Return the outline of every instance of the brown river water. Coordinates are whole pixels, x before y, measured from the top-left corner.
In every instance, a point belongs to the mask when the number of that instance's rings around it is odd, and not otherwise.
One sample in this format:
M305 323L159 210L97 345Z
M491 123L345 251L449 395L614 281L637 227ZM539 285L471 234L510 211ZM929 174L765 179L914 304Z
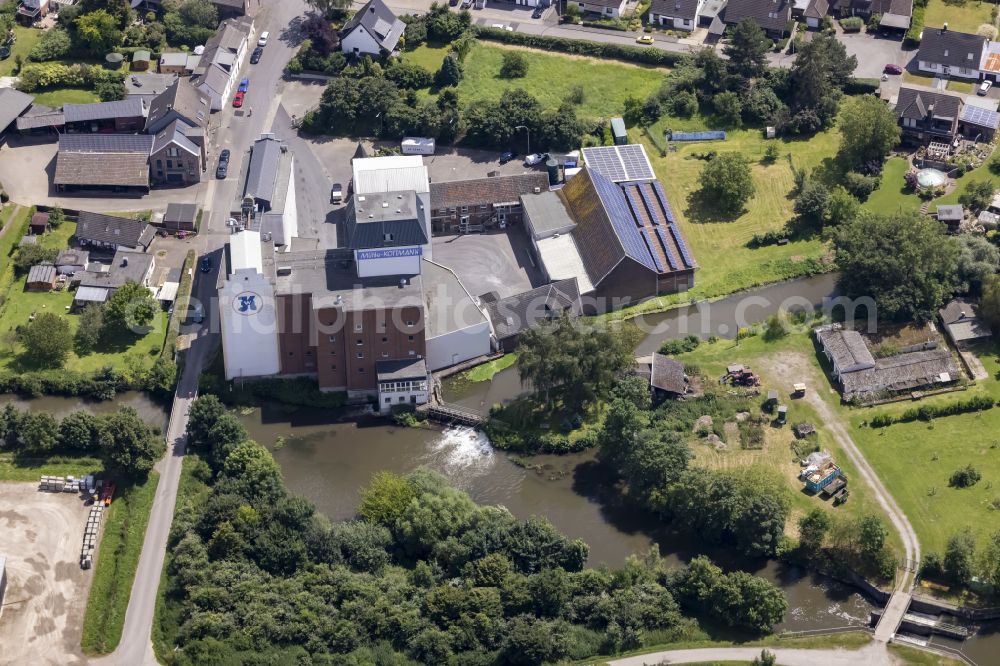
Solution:
M358 491L380 470L404 473L424 465L439 472L481 504L504 504L516 517L544 516L569 537L582 539L590 545L589 566L620 566L630 554L647 552L653 546L670 561L680 563L707 549L664 528L655 517L618 506L613 492L589 452L568 456L533 456L531 470L518 465L507 454L492 449L485 437L465 428L441 430L392 427L383 422L339 423L328 412L268 406L240 418L253 438L271 450L282 469L289 488L313 501L319 510L335 520L351 519L359 503ZM748 561L724 552L707 552L724 567L743 569L764 577L781 586L789 602L789 612L779 628L796 631L865 625L873 604L852 588L796 567L773 561ZM816 304L834 291L834 278L828 275L765 288L709 304L696 305L645 318L649 334L636 351L649 354L665 339L690 334L732 336L737 318L763 319L792 297ZM162 427L167 417L163 407L131 392L107 403L89 403L75 399L48 397L28 401L0 395L0 405L11 401L33 409L43 409L60 416L81 407L104 413L126 403L136 408L146 421ZM446 399L478 408L509 400L522 392L515 367L498 374L493 381L474 384L445 382ZM954 641L933 640L962 651L981 666L1000 663L1000 623L992 623L962 645Z

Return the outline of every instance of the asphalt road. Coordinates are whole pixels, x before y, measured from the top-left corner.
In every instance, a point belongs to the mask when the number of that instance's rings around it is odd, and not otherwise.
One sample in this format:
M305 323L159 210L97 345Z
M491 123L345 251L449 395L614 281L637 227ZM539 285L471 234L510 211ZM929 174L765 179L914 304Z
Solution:
M115 652L103 658L91 660L91 664L131 666L157 663L152 647L151 634L158 591L176 499L186 441L185 434L189 407L197 395L198 380L205 363L218 343L215 297L220 262L214 261L214 272L196 275L194 295L205 304L206 326L184 332L191 344L184 354L184 369L178 385L167 431L168 453L157 465L160 477L133 586L121 641ZM247 97L246 114L238 114L229 106L213 117L214 129L210 129L213 157L223 148L229 148L236 155L246 150L265 128L270 127L280 105L280 88L283 69L299 40L297 27L308 6L302 0L282 0L266 4L256 20L256 34L268 29L271 38L259 65L244 64L242 75L251 77L250 93ZM200 253L219 254L228 236L225 224L230 204L236 194L238 173L223 181L213 180L204 191L200 204L209 211L208 222L197 237L197 248ZM248 113L256 104L256 113Z

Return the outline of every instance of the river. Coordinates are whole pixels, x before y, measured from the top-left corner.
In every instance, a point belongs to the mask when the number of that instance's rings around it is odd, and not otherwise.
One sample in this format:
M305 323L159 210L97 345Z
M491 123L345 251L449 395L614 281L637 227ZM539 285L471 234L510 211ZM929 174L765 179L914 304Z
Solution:
M492 449L484 437L467 429L434 430L386 426L383 422L337 423L320 410L291 410L268 406L240 418L254 439L269 448L281 466L289 488L313 501L319 510L336 521L353 517L359 502L359 491L377 470L405 473L423 465L439 472L481 504L504 504L516 517L546 516L561 532L590 544L590 565L620 566L629 555L656 547L668 561L679 564L706 549L666 530L654 517L619 507L590 452L565 456L533 456L530 469L517 465L509 455ZM732 336L741 320L758 321L780 308L819 302L834 291L834 276L827 275L775 285L710 303L704 303L645 317L642 324L649 333L638 348L639 354L655 350L665 339L690 334ZM747 569L781 586L789 602L789 613L779 628L793 631L865 625L873 605L853 589L796 567L772 561L737 561L725 553L709 552L723 567ZM0 405L9 402L62 415L81 407L104 413L126 404L135 407L147 422L162 427L166 419L164 408L139 394L127 393L106 404L67 398L47 397L28 401L0 395ZM499 373L493 381L476 384L450 382L444 387L449 400L477 407L510 400L522 391L515 367ZM995 623L962 645L963 651L982 666L993 663L1000 648L1000 623ZM955 642L939 641L955 648Z

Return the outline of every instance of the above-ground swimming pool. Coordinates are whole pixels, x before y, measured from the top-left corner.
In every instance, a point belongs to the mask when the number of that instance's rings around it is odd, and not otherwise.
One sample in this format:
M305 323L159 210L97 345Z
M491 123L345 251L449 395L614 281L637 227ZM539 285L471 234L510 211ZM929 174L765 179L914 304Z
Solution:
M929 168L921 169L917 174L917 181L920 186L925 188L934 187L938 187L945 184L947 177L945 173L937 169Z

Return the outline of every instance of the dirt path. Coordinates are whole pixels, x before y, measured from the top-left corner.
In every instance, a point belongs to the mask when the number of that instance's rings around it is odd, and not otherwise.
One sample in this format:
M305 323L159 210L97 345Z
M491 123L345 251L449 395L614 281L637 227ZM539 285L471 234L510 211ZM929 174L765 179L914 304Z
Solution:
M820 663L826 666L895 666L901 664L901 660L888 652L884 644L873 643L856 650L835 649L809 649L769 648L782 666L815 666ZM666 651L633 656L609 661L610 666L643 666L653 664L703 663L720 661L731 662L736 661L747 663L761 654L761 648L736 647L734 648L708 648Z
M806 381L809 388L805 400L814 407L834 438L843 449L873 492L876 500L885 512L902 539L906 559L912 563L919 562L921 556L918 538L911 524L853 440L840 417L819 392L830 390L827 381L804 354L792 352L782 352L762 359L767 374L779 380L787 392L793 383ZM898 581L898 589L910 590L914 581L913 575L908 569Z

